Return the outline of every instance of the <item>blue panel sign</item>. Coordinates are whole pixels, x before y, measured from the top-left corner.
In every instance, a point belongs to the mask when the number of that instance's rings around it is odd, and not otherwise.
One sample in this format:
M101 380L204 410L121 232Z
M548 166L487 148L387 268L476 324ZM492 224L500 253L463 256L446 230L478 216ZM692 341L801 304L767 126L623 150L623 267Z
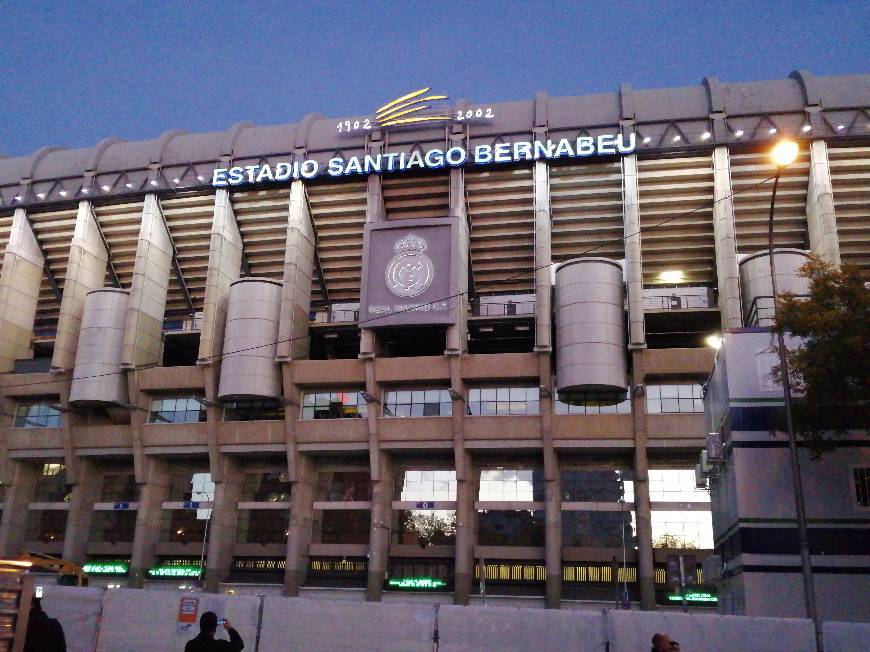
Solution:
M185 501L183 504L183 508L186 509L199 509L200 505L200 501Z
M127 502L115 502L113 506L114 511L115 510L128 510L129 508L129 503Z
M416 502L416 509L426 510L429 509L434 509L434 502L430 501L425 501L421 502Z

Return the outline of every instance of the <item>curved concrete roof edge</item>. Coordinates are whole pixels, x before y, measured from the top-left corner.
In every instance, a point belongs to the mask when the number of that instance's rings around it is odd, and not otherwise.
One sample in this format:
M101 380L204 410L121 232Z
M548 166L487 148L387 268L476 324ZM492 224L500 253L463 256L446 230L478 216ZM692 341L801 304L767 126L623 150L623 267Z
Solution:
M634 89L624 83L616 92L572 97L551 97L539 92L534 99L489 104L500 118L498 128L503 133L533 132L542 115L554 116L557 121L574 121L570 124L549 125L561 129L617 125L623 120L636 120L638 124L710 118L710 114L725 112L731 115L754 115L801 111L811 104L829 110L870 107L870 74L846 76L817 77L805 70L793 71L786 79L749 82L723 83L709 76L696 86L662 89ZM171 148L174 165L232 160L236 152L249 152L243 156L277 154L296 150L321 151L337 148L333 138L317 132L316 123L322 120L335 121L318 114L309 114L300 123L260 126L249 123L237 123L225 131L194 133L173 129L154 139L134 142L117 139L105 139L92 148L72 149L45 147L26 157L0 158L0 186L14 186L31 181L71 178L110 172L159 168ZM281 147L275 151L255 150L264 141L274 148L276 131L286 130L286 138L281 138ZM40 169L49 159L51 171L43 177ZM358 148L363 143L347 142L349 148ZM558 111L541 110L541 103Z

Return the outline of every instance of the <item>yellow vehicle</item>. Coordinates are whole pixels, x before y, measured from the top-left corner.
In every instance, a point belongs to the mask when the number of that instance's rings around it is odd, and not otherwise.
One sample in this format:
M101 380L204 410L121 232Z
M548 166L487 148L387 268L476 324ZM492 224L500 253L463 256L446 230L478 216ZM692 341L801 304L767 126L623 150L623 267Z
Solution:
M38 552L26 551L18 559L22 561L30 562L33 567L37 567L58 572L58 585L83 587L88 585L88 577L81 566L58 557Z

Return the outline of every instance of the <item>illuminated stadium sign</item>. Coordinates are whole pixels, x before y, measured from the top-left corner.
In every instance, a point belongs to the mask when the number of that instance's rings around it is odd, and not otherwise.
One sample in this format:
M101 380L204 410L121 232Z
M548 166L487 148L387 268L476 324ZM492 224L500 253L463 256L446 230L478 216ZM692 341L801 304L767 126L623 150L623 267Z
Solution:
M129 570L129 563L124 561L104 561L100 562L89 562L84 564L82 568L87 573L91 575L103 575L122 576L127 574Z
M460 167L469 163L479 165L538 160L551 160L606 155L626 155L635 151L635 133L630 133L626 139L622 134L607 134L596 136L582 136L572 139L522 141L477 145L471 150L458 146L445 149L435 148L424 151L381 153L347 158L333 157L324 166L314 158L291 162L278 162L273 166L267 163L214 169L212 183L213 187L222 187L315 178L324 175L336 177L452 167Z
M687 603L718 603L718 597L712 593L704 592L694 592L690 591L685 594L685 599ZM668 601L675 602L682 602L683 596L677 593L669 593L667 596Z
M435 589L447 587L447 582L441 579L425 577L405 577L403 578L393 578L388 581L389 586L401 589Z
M153 567L148 570L148 576L158 578L196 578L200 576L202 568L198 565L163 565Z

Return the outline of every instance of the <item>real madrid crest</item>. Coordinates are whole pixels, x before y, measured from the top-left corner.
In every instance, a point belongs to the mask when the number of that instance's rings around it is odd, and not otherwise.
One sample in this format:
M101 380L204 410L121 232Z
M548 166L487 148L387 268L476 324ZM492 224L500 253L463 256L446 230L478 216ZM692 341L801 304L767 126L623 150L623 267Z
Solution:
M385 278L388 289L396 296L405 298L418 296L429 288L434 278L434 267L432 261L423 253L427 248L427 242L422 238L411 233L393 243L396 254L389 262L385 271Z

